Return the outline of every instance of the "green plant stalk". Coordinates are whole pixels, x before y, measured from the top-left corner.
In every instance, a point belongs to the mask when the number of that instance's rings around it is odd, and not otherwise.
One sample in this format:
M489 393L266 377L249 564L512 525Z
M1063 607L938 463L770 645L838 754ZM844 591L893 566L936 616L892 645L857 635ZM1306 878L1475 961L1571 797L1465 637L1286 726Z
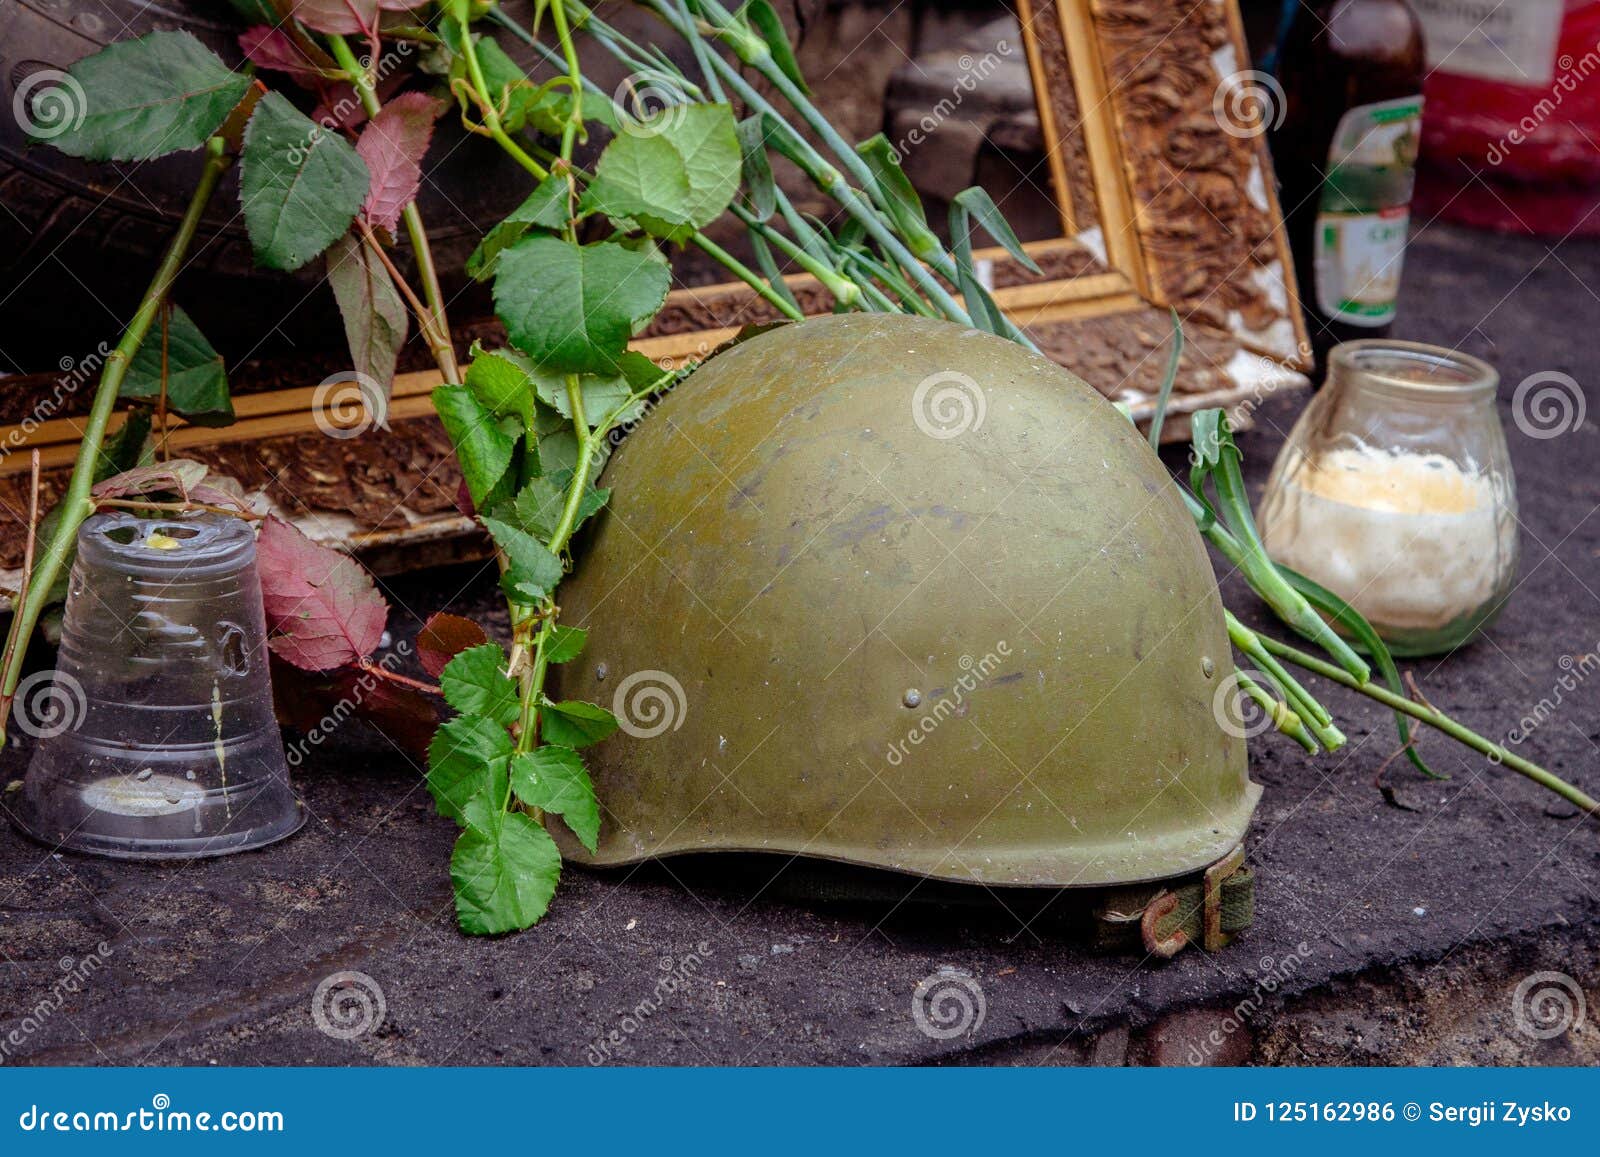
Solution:
M484 126L493 140L537 180L542 181L550 174L529 156L523 148L505 131L497 108L488 93L488 88L467 22L463 19L459 23L462 45L470 82L478 98Z
M1340 665L1363 683L1370 679L1370 668L1297 591L1285 581L1267 555L1258 537L1251 546L1243 543L1218 521L1210 517L1204 505L1186 489L1180 487L1183 498L1203 535L1229 562L1243 573L1251 586L1287 625L1340 660ZM1215 475L1222 504L1237 525L1253 528L1254 524L1247 500L1236 485L1224 482L1227 470L1217 470Z
M876 209L851 186L837 169L795 134L805 151L805 161L798 162L821 191L835 199L907 273L949 319L971 326L973 320L938 279L885 224ZM705 57L721 78L749 108L787 124L787 118L756 90L720 54L708 53ZM698 35L692 23L685 25L677 12L658 0L641 0L688 42ZM1034 349L1032 342L1019 332L1014 339Z
M203 212L232 159L223 137L215 136L206 141L204 165L178 229L169 243L136 313L103 366L66 493L60 503L60 518L49 543L37 560L25 588L18 592L0 675L0 745L4 744L11 703L17 688L28 643L84 520L95 510L91 495L94 471L127 369L163 306L197 232Z
M735 274L782 314L794 322L806 320L803 311L774 290L771 284L701 232L697 231L690 237L690 242Z
M778 293L768 281L697 229L687 240L711 257L790 320L804 320L804 315L797 306ZM481 71L469 60L468 65L475 93L486 102ZM549 173L511 141L516 151L513 156L521 155L538 179L543 180ZM502 25L522 37L525 31L497 8L491 11ZM538 49L547 61L566 63L565 54L558 56L537 41L529 39L528 43ZM586 181L592 176L566 159L568 172L577 180ZM580 75L574 79L579 87L594 89L592 83ZM494 138L504 147L510 139L502 133ZM607 94L595 89L599 96L612 100ZM564 139L563 148L570 154L570 146ZM567 66L576 67L575 59Z
M1346 737L1333 723L1330 713L1282 665L1263 645L1259 636L1225 609L1225 619L1233 646L1254 661L1263 673L1279 687L1286 702L1321 746L1331 752L1345 745Z
M424 223L413 200L406 205L402 213L418 268L426 310L418 314L419 326L446 383L459 384L461 376L445 316L443 296ZM369 119L376 118L381 108L369 76L357 59L344 36L330 33L328 39L332 53L356 92Z
M729 207L736 217L749 229L783 253L814 278L844 307L851 308L861 299L862 291L859 285L817 260L788 238L762 221L741 205L735 203Z
M1297 742L1310 754L1317 754L1320 750L1316 740L1306 728L1303 721L1293 709L1263 689L1243 671L1235 671L1235 677L1238 684L1270 717L1276 729Z
M782 297L796 309L800 309L798 300L785 282L771 247L760 234L749 234L752 249L755 255L758 268L775 293Z
M756 69L766 81L774 87L835 155L856 183L866 190L878 209L887 212L888 206L881 194L877 195L878 184L870 169L809 98L777 64L766 45L757 38L739 36L730 38L730 43L746 64ZM922 242L911 248L913 257L929 264L945 280L955 285L959 280L955 261L930 231ZM715 0L695 0L696 5L709 13L723 30L735 28L735 18ZM1030 338L1001 311L1001 334L1030 348L1036 348ZM738 51L743 44L755 49L747 54Z
M1338 666L1265 635L1260 635L1262 645L1277 657L1362 694L1394 710L1405 714L1442 732L1466 746L1511 769L1556 793L1586 813L1600 815L1600 804L1581 790L1540 767L1473 731L1442 712L1371 683L1358 683L1355 678Z
M1363 683L1370 679L1370 667L1277 571L1255 529L1254 518L1236 462L1225 461L1222 467L1213 473L1220 503L1227 514L1242 552L1240 563L1252 585L1290 626L1333 656L1346 671Z
M462 378L450 335L443 294L424 223L414 200L403 209L402 214L417 265L429 318L429 332L425 334L432 354L446 382L459 385Z
M584 78L567 19L563 0L548 0L550 10L567 69L567 73L572 83L572 107L562 135L561 155L570 163L575 142L583 130L582 101Z
M593 433L589 424L580 375L567 374L565 384L577 444L575 465L561 514L547 547L558 558L565 552L575 529L582 500L590 485L595 459ZM552 635L560 609L551 597L546 599L531 661L519 675L520 725L515 745L519 752L528 752L538 745L538 726L548 668L546 646ZM581 92L583 77L561 0L550 0L550 6L565 65L575 93ZM571 159L578 135L575 126L581 127L581 109L576 100L562 135L559 170L568 182L570 201L577 201L577 176ZM563 232L568 243L577 244L576 228L569 213ZM512 621L517 623L520 607L511 605ZM535 818L542 818L539 809L529 810Z

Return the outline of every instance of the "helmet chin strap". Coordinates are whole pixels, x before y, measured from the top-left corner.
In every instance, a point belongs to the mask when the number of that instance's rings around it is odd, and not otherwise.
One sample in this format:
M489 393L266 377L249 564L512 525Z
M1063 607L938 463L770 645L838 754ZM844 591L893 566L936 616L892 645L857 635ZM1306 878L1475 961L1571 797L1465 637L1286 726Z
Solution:
M1254 873L1245 863L1242 843L1202 873L1181 880L1133 888L1116 889L1095 911L1101 947L1133 947L1135 931L1146 952L1169 959L1193 942L1212 952L1222 949L1254 921Z

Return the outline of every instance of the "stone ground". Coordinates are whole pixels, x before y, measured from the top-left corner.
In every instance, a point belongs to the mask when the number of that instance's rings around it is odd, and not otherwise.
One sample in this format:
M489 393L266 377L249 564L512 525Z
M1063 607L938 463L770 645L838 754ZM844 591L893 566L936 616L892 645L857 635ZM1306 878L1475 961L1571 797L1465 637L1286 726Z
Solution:
M569 871L549 918L535 931L493 941L463 939L454 929L446 864L455 829L435 815L412 763L381 737L350 725L297 775L311 819L299 836L261 853L179 866L142 866L54 854L0 829L0 1060L12 1063L234 1064L739 1063L1600 1063L1600 1030L1591 1022L1543 1040L1516 1028L1516 986L1537 971L1566 973L1600 1002L1600 830L1541 789L1431 736L1425 750L1451 780L1429 784L1399 762L1387 774L1404 809L1384 802L1372 779L1395 743L1389 719L1352 694L1326 695L1353 742L1340 755L1310 760L1274 736L1253 742L1252 776L1267 789L1249 841L1259 878L1256 926L1224 953L1187 952L1171 962L1094 955L1046 918L1026 924L995 902L832 906L767 883L772 866L725 860L682 861L614 874ZM1414 667L1432 702L1496 737L1556 690L1563 657L1595 650L1600 632L1594 561L1600 550L1600 429L1592 422L1554 439L1532 440L1509 421L1512 386L1539 370L1592 375L1585 355L1600 317L1600 244L1547 244L1432 227L1420 237L1408 268L1403 335L1453 345L1497 363L1523 504L1524 558L1516 597L1485 640L1458 655ZM1572 690L1523 750L1593 792L1600 791L1600 685ZM359 970L381 990L385 1014L373 1031L345 1040L318 1031L312 993L327 976ZM493 584L473 567L414 576L391 585L397 634L446 603L491 606ZM948 1040L922 1033L912 1015L914 990L942 970L981 990L985 1015ZM1299 402L1280 398L1241 441L1258 487ZM0 782L20 776L28 751L20 743L0 759ZM30 1013L91 958L58 1009ZM1260 617L1248 592L1230 588L1230 603Z

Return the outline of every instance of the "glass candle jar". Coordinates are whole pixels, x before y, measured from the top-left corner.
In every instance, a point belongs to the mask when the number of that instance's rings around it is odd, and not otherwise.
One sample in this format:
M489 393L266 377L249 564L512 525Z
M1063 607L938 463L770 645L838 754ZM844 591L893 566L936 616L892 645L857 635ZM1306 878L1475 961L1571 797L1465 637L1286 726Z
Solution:
M1258 512L1258 525L1271 558L1330 589L1364 614L1396 655L1419 655L1445 652L1467 641L1493 618L1512 589L1518 558L1516 497L1505 437L1495 406L1498 374L1479 359L1428 345L1382 339L1345 343L1331 351L1327 382L1305 409L1276 462Z

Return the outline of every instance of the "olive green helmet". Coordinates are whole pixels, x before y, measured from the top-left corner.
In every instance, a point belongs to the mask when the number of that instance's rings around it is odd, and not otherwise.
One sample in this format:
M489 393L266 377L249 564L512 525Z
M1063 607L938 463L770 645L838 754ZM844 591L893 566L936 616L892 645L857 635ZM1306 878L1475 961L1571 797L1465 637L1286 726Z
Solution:
M1202 540L1161 462L1117 409L1072 373L1012 342L943 322L862 313L807 321L758 335L715 357L659 402L615 452L602 479L613 493L560 594L563 621L590 630L582 659L559 670L559 694L610 705L624 730L587 753L604 814L598 851L591 855L556 826L568 857L605 866L689 851L736 850L800 854L988 886L1102 887L1197 876L1237 850L1261 789L1248 780L1243 729L1222 726L1215 706L1233 671L1222 605Z

